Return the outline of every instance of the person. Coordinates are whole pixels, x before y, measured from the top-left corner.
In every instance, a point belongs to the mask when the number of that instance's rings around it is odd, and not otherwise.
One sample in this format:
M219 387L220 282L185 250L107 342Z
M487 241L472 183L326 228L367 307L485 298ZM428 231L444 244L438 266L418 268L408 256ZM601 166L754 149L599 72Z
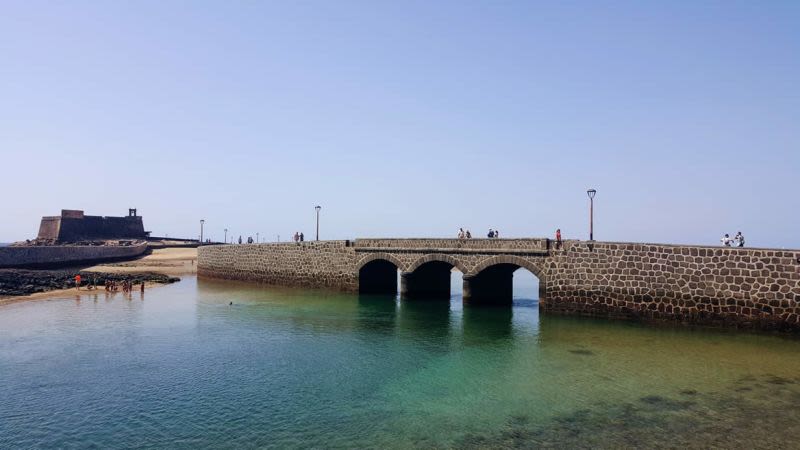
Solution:
M558 229L556 231L556 248L559 249L561 248L562 242L561 231L562 230Z
M494 238L494 233L493 229L490 228L489 233L488 231L487 237L491 239L492 238Z
M735 237L734 236L734 241L737 247L744 247L745 241L741 231L738 231Z
M499 238L499 230L495 229L494 232L494 238Z
M463 239L465 238L465 234L463 228L459 228L458 237L458 239Z
M725 246L730 247L731 245L731 240L729 236L730 235L726 233L722 239L721 237L721 243Z
M466 239L470 239L472 238L471 233L469 230L467 230L465 235Z
M303 242L304 240L304 235L301 231L299 236L300 242Z
M296 231L293 237L293 239L295 242L299 242L299 233L297 232Z
M82 275L78 274L74 277L75 281L76 289L79 290L81 283L81 276Z
M242 239L241 234L238 238L238 244L242 244Z
M141 283L140 290L142 294L144 293L145 289L145 283L143 280Z

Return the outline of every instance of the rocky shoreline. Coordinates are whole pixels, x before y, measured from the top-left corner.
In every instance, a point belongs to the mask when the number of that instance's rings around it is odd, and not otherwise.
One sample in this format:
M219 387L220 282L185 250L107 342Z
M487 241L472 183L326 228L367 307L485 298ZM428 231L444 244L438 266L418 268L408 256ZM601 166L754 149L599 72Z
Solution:
M153 272L131 273L114 273L87 271L63 270L0 269L0 297L9 296L21 296L61 289L75 287L74 280L75 274L81 274L82 286L94 283L102 290L106 280L118 281L128 280L136 284L143 282L151 282L164 284L178 282L179 278Z

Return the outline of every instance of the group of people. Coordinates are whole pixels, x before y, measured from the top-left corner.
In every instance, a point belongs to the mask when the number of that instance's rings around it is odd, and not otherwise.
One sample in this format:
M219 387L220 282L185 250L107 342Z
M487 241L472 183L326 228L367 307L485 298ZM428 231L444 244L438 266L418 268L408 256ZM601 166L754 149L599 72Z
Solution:
M295 232L295 233L293 237L294 241L298 243L304 241L304 234L301 232Z
M134 289L134 285L132 281L128 280L124 280L118 284L117 281L107 279L104 285L106 292L117 292L121 288L123 292L132 292ZM87 283L87 290L93 290L97 289L97 281L96 277L92 277L91 283ZM78 274L74 277L76 289L79 290L82 284L82 278L80 274ZM143 293L145 289L145 284L143 280L140 285L140 291Z
M120 287L115 280L107 280L105 284L105 290L111 292L117 292L120 288ZM128 280L124 280L120 283L123 292L128 293L134 291L134 286L132 281ZM140 290L143 294L145 288L145 284L143 280L140 285Z
M464 230L463 228L459 228L458 235L458 239L471 239L472 237L470 230ZM495 230L490 228L487 237L490 238L499 238L499 230Z
M732 240L727 233L721 238L721 242L723 246L732 247L730 246L739 247L744 247L745 243L745 240L740 230Z

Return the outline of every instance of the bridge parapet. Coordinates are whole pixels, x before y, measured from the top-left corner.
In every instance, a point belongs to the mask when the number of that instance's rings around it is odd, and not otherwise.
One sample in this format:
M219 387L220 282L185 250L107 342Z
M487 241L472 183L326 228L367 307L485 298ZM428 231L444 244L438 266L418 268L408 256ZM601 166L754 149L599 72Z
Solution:
M438 239L434 238L406 239L371 238L367 239L357 239L354 243L355 252L402 252L425 253L446 253L467 254L472 253L491 254L495 253L512 254L547 254L549 250L549 240L545 238L507 239Z

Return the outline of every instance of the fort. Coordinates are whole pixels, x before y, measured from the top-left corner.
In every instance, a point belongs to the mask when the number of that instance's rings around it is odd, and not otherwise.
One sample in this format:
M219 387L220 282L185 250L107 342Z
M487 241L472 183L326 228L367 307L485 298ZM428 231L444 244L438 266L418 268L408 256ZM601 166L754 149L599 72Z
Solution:
M0 268L43 267L60 267L80 263L94 263L135 258L145 253L148 248L147 239L150 233L144 230L142 217L137 215L136 209L129 209L128 216L119 217L87 216L80 210L62 210L60 216L48 216L42 217L36 240L16 243L11 246L0 248Z
M129 216L117 217L91 216L86 215L80 210L62 210L60 216L46 216L41 219L37 240L57 243L72 242L86 240L124 239L146 239L150 234L144 230L142 217L137 215L136 209L129 209Z
M455 269L463 274L463 299L466 304L509 305L513 296L513 273L520 269L530 270L539 280L539 304L541 313L564 314L686 324L800 332L800 250L790 250L585 241L564 241L560 246L548 239L358 239L347 241L202 246L198 255L198 276L259 282L277 285L326 288L363 293L399 293L406 298L450 298L450 272Z

